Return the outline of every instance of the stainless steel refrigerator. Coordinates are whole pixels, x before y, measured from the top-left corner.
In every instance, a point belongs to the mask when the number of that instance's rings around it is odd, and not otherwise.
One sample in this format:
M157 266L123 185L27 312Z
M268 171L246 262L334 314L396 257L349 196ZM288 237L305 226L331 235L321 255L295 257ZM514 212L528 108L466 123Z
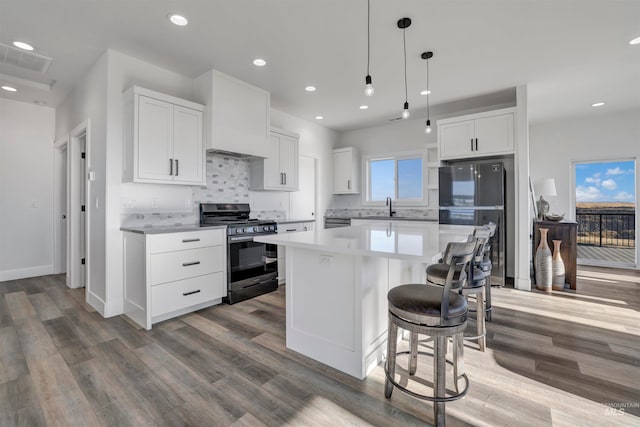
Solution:
M491 281L492 285L505 285L506 255L505 187L506 176L503 163L498 161L493 162L461 163L439 168L439 224L476 225L482 225L493 221L497 226L496 232L491 241L491 257L493 265Z

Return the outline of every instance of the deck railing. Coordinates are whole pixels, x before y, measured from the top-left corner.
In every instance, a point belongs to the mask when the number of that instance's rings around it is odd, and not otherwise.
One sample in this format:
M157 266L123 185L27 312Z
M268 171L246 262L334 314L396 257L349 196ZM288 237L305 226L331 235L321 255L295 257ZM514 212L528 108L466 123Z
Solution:
M584 211L576 210L577 232L577 244L582 245L631 248L635 247L635 213L595 213L591 211Z

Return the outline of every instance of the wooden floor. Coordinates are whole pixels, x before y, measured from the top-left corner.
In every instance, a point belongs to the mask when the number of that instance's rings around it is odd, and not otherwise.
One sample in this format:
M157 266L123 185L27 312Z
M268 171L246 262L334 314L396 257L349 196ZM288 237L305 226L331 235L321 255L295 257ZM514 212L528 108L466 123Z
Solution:
M393 426L428 425L432 420L432 404L416 400L396 390L389 401L383 397L383 370L379 367L363 382L284 349L284 289L232 306L217 306L159 324L149 332L134 328L123 316L105 320L84 304L84 291L66 289L63 276L43 277L0 283L0 426L134 425L253 426L319 426L360 425ZM465 366L472 385L466 398L447 404L447 425L560 426L640 425L640 273L634 271L580 268L577 292L539 293L494 288L494 319L488 326L488 350L481 354L471 342L465 348ZM417 390L429 386L430 359L422 358L417 371L425 380L399 379Z
M615 247L605 247L582 245L577 245L577 258L585 260L593 260L607 262L613 262L625 264L632 266L635 265L635 261L636 251L635 247L631 248Z

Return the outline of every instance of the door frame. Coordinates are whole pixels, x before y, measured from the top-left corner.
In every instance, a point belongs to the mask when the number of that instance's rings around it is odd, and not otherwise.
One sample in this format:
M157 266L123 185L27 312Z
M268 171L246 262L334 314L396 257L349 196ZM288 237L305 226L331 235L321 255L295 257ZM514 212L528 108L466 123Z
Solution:
M53 237L54 235L53 250L54 267L53 274L60 274L69 271L69 241L68 236L69 226L63 236L62 217L64 212L68 217L69 207L69 155L69 137L68 133L54 142L54 202ZM63 183L60 179L63 157L66 161L66 178ZM63 240L65 241L65 262L63 263L63 258L61 252L59 251L60 245ZM65 207L61 205L60 200L63 192L67 194ZM69 287L69 275L67 275L66 283Z
M67 268L67 286L73 288L86 287L88 296L90 289L90 226L90 211L89 207L90 181L87 174L90 169L90 163L89 119L71 130L68 136L68 183L68 225ZM85 179L84 191L85 213L84 230L80 230L81 224L80 217L81 211L77 205L71 202L79 199L81 184L78 179ZM79 251L81 231L84 231L85 264L84 284L79 281L82 266ZM84 175L80 178L81 159L80 155L81 151L80 143L83 136L85 143L84 151L85 155Z
M640 189L640 174L638 170L640 163L640 155L634 156L621 154L623 155L600 156L585 158L574 158L570 160L570 186L569 196L571 219L576 221L576 202L575 191L576 187L575 172L575 168L577 164L622 161L634 161L635 185L635 229L636 233L635 254L635 265L631 266L627 264L618 263L602 262L595 260L590 260L586 263L578 261L578 265L584 265L604 267L609 267L633 269L640 270L640 262L639 258L640 250L637 237L640 226L640 220L639 215L640 209L638 201L638 192Z

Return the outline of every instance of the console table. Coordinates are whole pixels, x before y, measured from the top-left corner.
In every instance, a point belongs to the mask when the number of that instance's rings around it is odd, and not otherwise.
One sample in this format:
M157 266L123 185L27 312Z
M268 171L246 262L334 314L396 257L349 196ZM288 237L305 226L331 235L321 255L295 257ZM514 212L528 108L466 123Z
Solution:
M535 259L535 253L540 241L540 234L539 229L544 228L548 229L548 245L553 250L553 240L561 240L561 254L565 267L565 282L571 289L576 290L576 284L577 234L577 223L573 221L534 221L534 230L533 259Z

